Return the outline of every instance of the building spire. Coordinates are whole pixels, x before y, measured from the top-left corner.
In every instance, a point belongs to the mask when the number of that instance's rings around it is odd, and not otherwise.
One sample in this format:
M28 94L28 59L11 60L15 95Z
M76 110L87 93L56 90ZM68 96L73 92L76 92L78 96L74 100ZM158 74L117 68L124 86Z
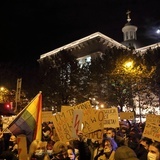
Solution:
M131 11L128 10L126 13L127 14L127 18L128 24L131 20L130 15Z

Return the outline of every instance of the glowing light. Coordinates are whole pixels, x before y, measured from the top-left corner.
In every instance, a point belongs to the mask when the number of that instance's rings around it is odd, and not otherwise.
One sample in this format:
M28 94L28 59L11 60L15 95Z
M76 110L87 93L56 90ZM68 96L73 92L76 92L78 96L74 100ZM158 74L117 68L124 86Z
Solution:
M4 87L1 87L0 90L3 91L4 91Z
M104 108L104 104L101 104L100 107L103 108Z
M156 33L159 34L160 34L160 29L157 29Z
M133 67L133 61L129 61L125 63L124 66L126 69L132 69Z

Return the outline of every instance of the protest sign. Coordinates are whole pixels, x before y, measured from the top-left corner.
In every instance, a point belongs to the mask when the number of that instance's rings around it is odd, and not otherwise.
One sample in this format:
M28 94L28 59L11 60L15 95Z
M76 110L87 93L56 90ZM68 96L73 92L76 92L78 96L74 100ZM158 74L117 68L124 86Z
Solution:
M77 134L79 133L77 132L82 130L82 125L83 111L80 109L75 109L73 115L73 121L72 132L73 136L71 137L76 138L78 138Z
M149 123L155 125L160 126L160 115L148 114L146 116L146 123Z
M64 142L68 141L72 139L73 139L73 128L74 130L73 126L74 112L76 110L82 110L82 113L84 113L80 116L79 114L79 122L80 120L81 122L80 117L83 117L82 119L83 127L83 134L87 134L95 131L96 130L101 129L103 125L104 114L101 110L101 112L93 110L89 101L82 103L78 105L70 108L71 109L66 110L63 112L57 114L53 116L53 122L57 133L60 140ZM75 132L74 135L75 137ZM80 111L79 112L80 114Z
M57 114L53 116L53 123L57 133L60 140L60 141L65 142L66 142L72 139L72 129L71 118L69 114L67 113L69 112L60 112L62 113L57 113ZM73 120L72 118L72 122L73 124Z
M123 119L130 120L134 120L134 112L120 112L120 119L123 120Z
M146 137L157 141L160 142L160 127L156 125L154 125L150 123L146 123L143 133L143 137Z
M87 134L84 136L89 139L93 139L97 141L100 141L101 142L103 138L103 129L100 129L102 130L98 130Z
M72 108L72 106L61 106L61 112L63 112L67 111L67 110Z
M102 110L90 109L85 109L87 110L83 110L83 115L84 113L83 120L83 134L85 135L92 132L103 129L104 127L104 112Z
M115 128L119 127L118 111L119 110L115 107L111 107L113 108L102 109L104 113L104 128L106 128L110 127Z
M28 160L27 149L27 145L26 136L22 134L20 135L18 135L17 138L18 152L19 160Z
M43 111L42 114L42 122L52 122L53 120L52 121L53 116L52 111Z

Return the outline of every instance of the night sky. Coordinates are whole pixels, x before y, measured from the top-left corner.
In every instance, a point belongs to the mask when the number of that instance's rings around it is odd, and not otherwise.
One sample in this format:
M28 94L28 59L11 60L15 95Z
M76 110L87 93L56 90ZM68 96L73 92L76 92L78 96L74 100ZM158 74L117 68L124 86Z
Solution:
M0 62L8 62L10 61L15 62L19 61L27 63L38 63L36 62L40 57L40 55L72 42L96 32L100 32L119 42L123 41L122 27L126 24L127 18L126 14L127 10L131 10L131 22L138 27L137 35L137 39L147 44L152 44L160 41L160 36L155 32L160 26L160 15L159 0L85 0L2 0L0 7L0 56L1 54Z

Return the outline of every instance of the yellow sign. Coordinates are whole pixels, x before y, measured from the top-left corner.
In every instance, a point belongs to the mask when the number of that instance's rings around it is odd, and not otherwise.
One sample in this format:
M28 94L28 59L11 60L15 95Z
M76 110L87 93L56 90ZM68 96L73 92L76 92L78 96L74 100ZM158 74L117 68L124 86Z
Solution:
M42 114L42 122L53 122L53 116L52 111L43 111Z
M133 120L134 118L134 112L120 112L120 119L123 120L124 119L129 120Z
M74 128L76 122L80 122L80 125L82 120L83 128L82 130L84 135L95 131L99 129L102 129L103 127L104 114L103 111L99 111L95 110L92 109L90 103L86 102L85 103L78 105L72 108L60 113L57 113L57 114L53 116L53 122L57 133L60 140L64 142L66 142L72 139L73 139L73 129L76 129L77 126ZM76 115L74 118L74 114L76 110L79 110L78 119L79 117L79 121L76 121ZM79 114L81 113L80 110L82 110L82 114ZM78 130L79 128L81 126L78 126ZM74 135L75 137L75 134Z
M146 123L143 133L143 137L148 137L149 138L157 141L160 142L160 127L156 125L154 125L150 123Z
M155 125L160 126L160 115L149 114L147 115L146 116L146 123L149 123Z
M24 135L18 135L17 138L18 150L19 160L27 160L28 158L27 151L27 147L26 136Z
M119 127L118 111L119 110L115 107L111 107L113 108L102 109L102 110L104 113L104 128L106 128L110 127L115 128Z

